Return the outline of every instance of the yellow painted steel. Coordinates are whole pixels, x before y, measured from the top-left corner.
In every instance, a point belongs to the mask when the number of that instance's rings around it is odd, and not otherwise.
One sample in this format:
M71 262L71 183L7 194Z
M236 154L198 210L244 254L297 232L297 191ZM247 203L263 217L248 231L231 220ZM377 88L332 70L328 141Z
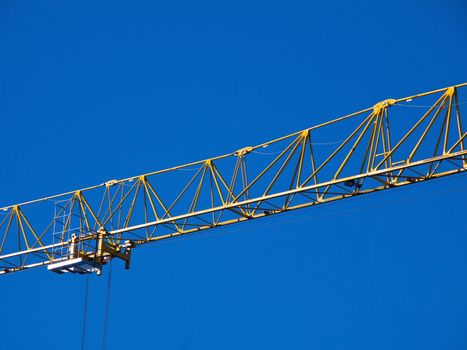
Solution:
M112 257L124 260L128 269L132 249L140 245L306 207L312 206L464 172L467 168L467 153L460 109L459 92L467 83L453 86L398 99L387 99L369 108L254 146L245 147L231 153L204 160L119 180L110 180L98 185L57 195L0 208L0 274L81 259L98 269L78 270L82 272L99 271ZM322 135L340 137L336 142L315 142Z

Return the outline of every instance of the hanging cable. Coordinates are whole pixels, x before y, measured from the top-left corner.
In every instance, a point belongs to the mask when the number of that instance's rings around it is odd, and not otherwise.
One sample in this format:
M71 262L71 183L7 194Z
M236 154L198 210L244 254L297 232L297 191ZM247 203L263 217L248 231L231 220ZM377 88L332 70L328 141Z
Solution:
M82 330L81 349L84 350L85 346L86 325L87 321L88 295L89 286L90 274L87 274L86 277L85 287L84 298L84 306L83 317Z
M174 171L197 171L202 167L197 167L199 168L179 168Z
M333 145L340 144L344 141L342 139L341 141L325 142L312 142L312 146L328 146ZM282 152L283 151L270 152L266 152L254 150L250 152L252 153L264 155L276 155ZM263 148L265 148L264 146Z
M102 339L102 350L106 349L107 338L108 328L109 316L110 296L111 283L112 273L112 260L110 260L109 265L108 277L107 286L106 300L104 318L103 341Z
M418 105L406 104L412 101L403 101L402 103L398 103L394 105L400 107L420 108L429 108L433 106L429 105ZM462 102L452 104L453 106L467 104L467 101L460 101ZM445 109L449 107L447 106L442 106L441 109Z
M313 220L331 216L335 217L340 214L346 214L359 211L389 206L410 201L424 199L450 193L462 191L467 191L467 186L461 186L455 188L433 192L421 195L411 196L404 197L400 199L389 201L381 202L371 205L362 205L353 208L336 210L331 212L323 213L310 216L304 212L304 216L281 221L263 224L251 227L242 227L235 229L226 229L223 231L216 233L217 236L240 232L257 230L261 228L280 226L296 222ZM175 240L169 240L157 241L158 245L165 244L177 244L177 241L186 240L205 239L211 237L211 235L204 231L204 235L200 233L194 236L188 235L181 235ZM366 197L352 197L353 202L357 203ZM331 203L335 206L342 205L342 202L338 201ZM401 192L405 190L409 190L409 187L404 187L397 189ZM438 183L448 180L447 177L443 179L437 179ZM156 242L149 242L148 245L156 244ZM372 195L377 198L379 192Z

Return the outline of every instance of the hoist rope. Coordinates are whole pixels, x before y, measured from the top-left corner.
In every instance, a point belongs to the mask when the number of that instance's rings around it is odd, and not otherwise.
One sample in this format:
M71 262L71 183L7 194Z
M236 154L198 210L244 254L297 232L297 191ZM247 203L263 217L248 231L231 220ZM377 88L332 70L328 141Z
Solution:
M103 335L102 344L102 350L106 350L107 340L108 329L109 317L110 295L111 284L112 274L112 260L110 260L109 265L108 278L107 283L106 304L105 303L104 322Z
M84 350L85 346L86 325L87 321L88 296L89 284L90 277L87 273L86 278L84 296L84 306L83 317L82 330L81 349Z

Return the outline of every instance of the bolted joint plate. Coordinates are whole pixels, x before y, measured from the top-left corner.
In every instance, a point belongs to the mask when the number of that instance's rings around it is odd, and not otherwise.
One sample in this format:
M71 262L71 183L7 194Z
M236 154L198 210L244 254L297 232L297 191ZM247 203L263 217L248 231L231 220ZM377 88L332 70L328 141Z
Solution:
M378 103L373 106L373 110L375 113L379 112L384 109L393 105L397 102L396 101L395 99L387 99Z
M455 92L455 88L456 90L455 86L452 86L447 89L445 94L447 95L445 96L453 96Z
M249 153L253 150L253 147L252 146L248 146L236 151L235 154L236 155L240 157L245 155Z

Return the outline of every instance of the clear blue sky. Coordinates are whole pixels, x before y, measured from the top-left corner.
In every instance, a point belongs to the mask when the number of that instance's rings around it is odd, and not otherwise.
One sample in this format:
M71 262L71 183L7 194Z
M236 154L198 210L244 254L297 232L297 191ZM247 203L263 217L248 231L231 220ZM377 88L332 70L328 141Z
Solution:
M250 0L233 2L91 1L68 2L8 1L0 2L0 93L1 135L0 206L209 157L277 137L368 106L388 97L399 97L467 81L467 5L463 0L430 1L290 1L278 2ZM108 349L424 349L467 349L467 270L466 177L451 179L270 218L189 238L136 249L130 272L114 264L108 342ZM80 349L85 277L58 275L39 269L0 277L0 349ZM86 349L101 349L106 277L91 277Z

